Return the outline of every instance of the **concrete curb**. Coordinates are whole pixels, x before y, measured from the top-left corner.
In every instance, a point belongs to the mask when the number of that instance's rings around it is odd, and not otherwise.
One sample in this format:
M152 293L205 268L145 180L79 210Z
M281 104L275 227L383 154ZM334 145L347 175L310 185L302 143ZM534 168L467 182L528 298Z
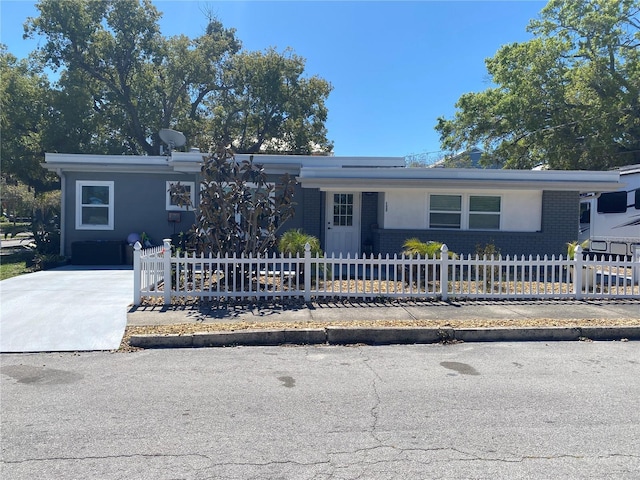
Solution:
M131 346L141 348L180 348L203 347L248 346L275 346L287 344L302 345L316 345L320 344L339 345L365 344L371 345L414 344L427 344L443 342L491 342L506 341L510 342L531 341L562 341L595 340L603 341L614 340L640 340L640 326L628 327L562 327L484 328L462 329L445 328L395 327L366 328L356 327L327 327L323 329L246 330L197 333L185 335L131 335L129 342Z

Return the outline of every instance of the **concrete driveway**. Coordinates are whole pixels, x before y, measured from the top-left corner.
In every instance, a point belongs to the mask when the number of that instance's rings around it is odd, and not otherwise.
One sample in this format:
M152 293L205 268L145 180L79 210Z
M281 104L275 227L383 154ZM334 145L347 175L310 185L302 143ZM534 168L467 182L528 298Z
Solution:
M123 336L127 320L127 309L133 298L133 271L126 267L100 267L66 266L61 268L14 277L0 282L0 352L84 351L117 349Z

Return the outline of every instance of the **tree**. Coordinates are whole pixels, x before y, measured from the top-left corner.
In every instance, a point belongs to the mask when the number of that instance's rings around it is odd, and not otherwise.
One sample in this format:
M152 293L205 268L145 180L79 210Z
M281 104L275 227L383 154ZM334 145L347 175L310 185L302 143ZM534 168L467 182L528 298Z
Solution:
M207 102L213 114L209 119L207 131L212 131L214 140L232 145L235 151L245 153L273 153L310 154L317 151L324 152L332 151L333 144L327 140L324 123L328 117L325 102L331 90L331 85L320 77L303 78L305 60L288 50L281 54L272 49L263 52L243 52L233 58L223 76L224 88L217 91Z
M85 113L89 105L93 112L86 117L88 124L76 125L74 132L81 133L96 129L91 145L86 145L84 134L77 137L85 152L100 153L120 144L121 153L158 155L160 151L159 129L176 128L185 132L190 144L206 150L224 136L241 151L258 150L276 137L284 144L273 146L274 150L304 150L315 144L321 149L330 149L323 123L327 117L324 102L330 88L327 82L317 78L301 78L304 63L301 59L273 53L265 56L240 51L242 43L235 37L235 30L226 28L209 13L206 31L194 40L182 35L166 38L160 34L158 23L161 14L149 0L65 0L41 0L37 6L41 15L27 20L26 36L41 35L47 40L38 51L48 65L65 72L60 85L62 92L78 91L80 112ZM226 124L216 116L225 111ZM265 97L279 91L280 95L273 98ZM244 120L243 129L236 126Z
M508 168L530 168L543 162L553 169L604 169L640 162L640 6L636 0L583 0L572 2L553 0L541 11L539 19L531 21L528 28L534 35L533 40L503 46L485 63L495 86L482 92L463 94L456 104L457 111L453 119L439 118L436 126L443 148L456 151L481 145L488 158Z
M47 78L42 72L41 66L33 60L19 60L14 56L7 52L5 45L0 45L0 128L1 133L0 150L2 154L2 177L11 185L21 182L39 192L53 188L58 184L55 175L49 173L40 166L44 150L43 136L49 124L50 87Z
M31 218L35 203L34 193L24 184L19 182L9 183L3 178L0 182L0 199L2 203L2 215L6 216L16 224L18 217Z
M195 212L196 216L195 223L189 235L191 245L198 253L215 254L257 255L267 252L275 245L277 233L283 225L294 213L293 195L295 180L286 174L277 185L268 182L263 166L253 162L253 157L248 161L237 162L231 150L225 147L218 147L214 153L204 161L201 172L202 176L199 205ZM186 191L180 183L173 185L170 192L177 204L190 206L190 192Z

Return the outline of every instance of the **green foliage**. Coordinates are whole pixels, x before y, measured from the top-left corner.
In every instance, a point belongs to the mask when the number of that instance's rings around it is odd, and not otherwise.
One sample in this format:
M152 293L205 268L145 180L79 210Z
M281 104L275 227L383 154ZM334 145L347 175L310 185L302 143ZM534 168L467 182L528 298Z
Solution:
M498 289L498 286L493 284L500 278L501 267L497 265L491 266L482 265L474 268L477 273L477 278L484 281L484 287L486 292L493 287ZM487 260L496 259L501 255L500 251L492 242L484 245L476 244L475 253L478 258L482 259L486 258Z
M433 241L428 241L424 242L419 239L414 237L409 239L404 242L402 254L410 257L418 255L423 257L427 256L430 258L441 258L441 248L444 243ZM449 258L456 258L456 253L449 251L448 254Z
M300 229L291 229L283 233L278 243L278 249L281 254L287 255L304 257L305 250L305 246L308 242L310 246L310 253L312 257L323 258L325 253L321 250L319 238L305 233ZM315 283L317 271L322 277L332 278L332 268L330 264L320 263L318 271L316 268L316 263L313 263L311 271L311 280ZM298 267L298 274L300 278L304 278L304 266L301 261Z
M58 256L60 249L60 211L61 191L53 191L41 194L36 197L36 203L34 211L35 215L32 224L32 231L38 254L47 256L52 255ZM48 256L44 261L49 262Z
M575 260L575 252L578 246L580 246L584 252L585 251L587 250L589 246L589 240L587 239L582 242L576 241L574 241L567 243L567 258L571 260Z
M63 266L68 263L68 259L64 257L54 253L48 253L44 254L40 253L36 253L33 258L33 267L32 267L34 271L46 270Z
M196 222L189 236L192 248L201 253L258 255L266 252L275 246L277 233L282 226L294 214L293 192L295 180L286 174L277 185L268 182L262 165L255 164L252 157L249 161L238 162L229 148L219 147L213 155L205 159L201 172L202 177L199 206L196 210ZM189 205L190 197L178 183L171 188L171 194L179 205Z
M28 19L25 29L28 37L39 35L45 39L37 52L48 66L61 71L57 90L51 92L49 128L41 133L51 147L48 151L76 151L86 153L159 154L161 143L157 132L162 128L177 128L185 133L190 145L207 152L221 141L243 153L266 152L309 153L313 150L330 151L333 145L327 140L324 124L327 114L325 101L332 87L319 77L304 77L304 60L288 51L282 54L271 50L264 53L242 51L234 29L225 27L209 12L206 27L202 34L192 39L184 35L165 37L160 34L158 22L161 14L149 0L107 0L97 1L75 0L41 0L37 5L39 16Z
M30 190L28 186L23 183L8 181L4 177L0 182L0 197L2 204L2 210L5 215L15 223L18 218L31 218L35 202L34 192Z
M332 88L328 82L316 76L303 78L305 60L288 49L282 54L272 49L263 52L242 52L232 58L223 74L223 82L228 88L215 91L207 102L214 114L207 122L207 131L211 131L214 139L230 144L236 152L249 153L271 153L310 154L317 151L330 152L334 146L326 138L327 133L324 123L327 118L326 100Z
M477 244L475 248L475 254L481 258L485 257L489 259L493 257L496 258L501 255L500 249L496 247L494 243L489 243L484 245Z
M34 61L20 60L8 53L4 45L0 45L0 118L0 150L2 154L2 178L9 182L2 187L21 184L31 187L37 191L42 191L53 188L57 183L57 177L41 167L44 139L44 133L49 125L49 111L52 100L50 94L50 85L40 66Z
M442 147L451 151L458 151L478 145L485 151L484 160L511 168L530 168L543 162L553 169L603 169L640 162L640 40L639 3L633 0L579 0L575 1L551 0L541 12L539 19L530 22L529 29L535 36L530 41L505 45L485 63L494 86L482 92L463 94L456 104L457 111L453 119L439 118L436 129L440 134Z
M312 256L322 256L323 253L320 247L320 240L316 237L305 233L300 229L292 229L283 233L278 242L278 249L281 254L303 257L305 252L305 246L308 242L310 246L310 252Z

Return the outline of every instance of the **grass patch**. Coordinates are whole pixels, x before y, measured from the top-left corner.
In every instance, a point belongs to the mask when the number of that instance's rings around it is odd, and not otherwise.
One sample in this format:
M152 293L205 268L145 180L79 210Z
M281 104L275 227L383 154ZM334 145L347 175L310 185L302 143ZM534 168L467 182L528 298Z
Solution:
M32 272L32 267L34 252L26 251L16 251L16 252L5 254L0 257L0 280L3 280L20 275Z

